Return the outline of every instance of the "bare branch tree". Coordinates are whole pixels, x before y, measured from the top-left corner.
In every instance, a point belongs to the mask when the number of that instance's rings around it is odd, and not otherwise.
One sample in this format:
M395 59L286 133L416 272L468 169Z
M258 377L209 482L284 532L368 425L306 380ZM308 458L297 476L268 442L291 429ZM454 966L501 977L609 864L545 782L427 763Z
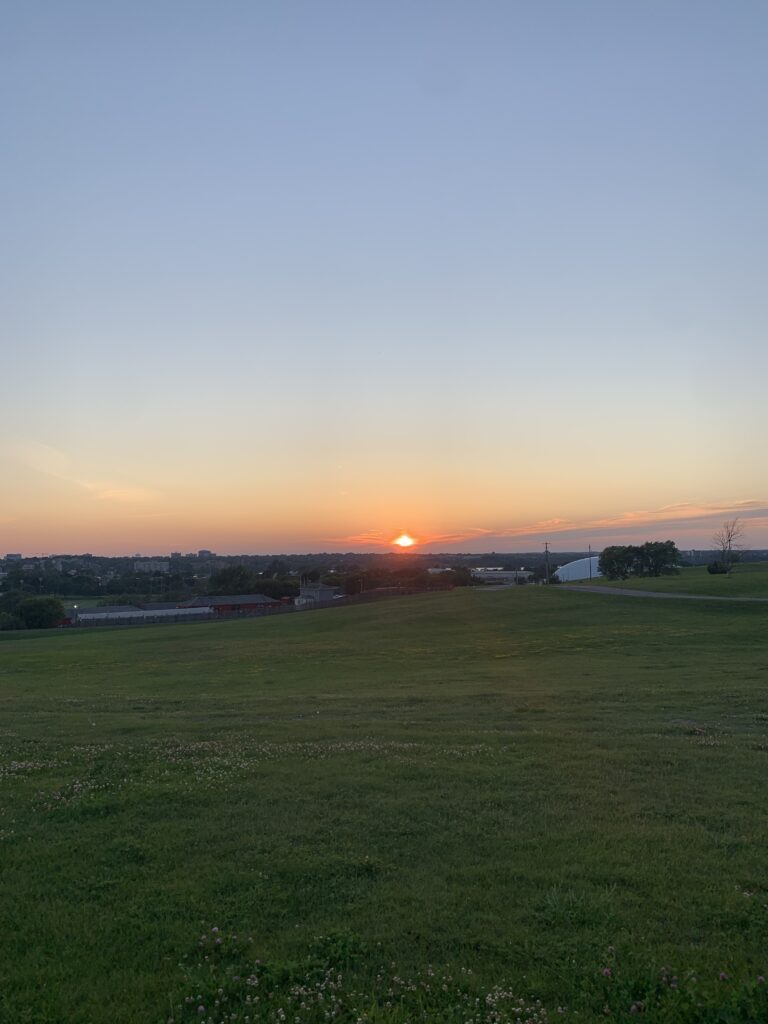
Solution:
M715 546L720 551L720 559L729 572L737 558L737 551L743 547L744 531L738 518L725 521L720 529L715 532L712 539Z

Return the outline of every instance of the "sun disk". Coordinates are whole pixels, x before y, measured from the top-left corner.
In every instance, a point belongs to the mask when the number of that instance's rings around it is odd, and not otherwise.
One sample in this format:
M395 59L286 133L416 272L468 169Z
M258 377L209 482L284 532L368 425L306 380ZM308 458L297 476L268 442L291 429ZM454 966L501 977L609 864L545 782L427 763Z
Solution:
M412 547L416 542L416 540L405 533L403 533L392 541L392 544L404 548Z

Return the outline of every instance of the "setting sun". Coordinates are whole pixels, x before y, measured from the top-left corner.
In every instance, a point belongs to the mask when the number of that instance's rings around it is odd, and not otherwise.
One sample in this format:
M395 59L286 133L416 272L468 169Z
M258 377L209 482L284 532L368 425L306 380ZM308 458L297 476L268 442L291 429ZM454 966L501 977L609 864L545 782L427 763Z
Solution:
M412 547L416 542L416 540L407 534L403 533L392 541L392 544L404 548Z

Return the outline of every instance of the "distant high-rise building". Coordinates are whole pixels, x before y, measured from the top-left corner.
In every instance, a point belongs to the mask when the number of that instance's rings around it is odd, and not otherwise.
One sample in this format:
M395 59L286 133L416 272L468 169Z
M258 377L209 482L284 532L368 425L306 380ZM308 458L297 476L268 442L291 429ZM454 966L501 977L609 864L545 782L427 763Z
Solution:
M210 550L206 549L200 549L198 552L198 557L203 558L208 558L213 557L214 553Z

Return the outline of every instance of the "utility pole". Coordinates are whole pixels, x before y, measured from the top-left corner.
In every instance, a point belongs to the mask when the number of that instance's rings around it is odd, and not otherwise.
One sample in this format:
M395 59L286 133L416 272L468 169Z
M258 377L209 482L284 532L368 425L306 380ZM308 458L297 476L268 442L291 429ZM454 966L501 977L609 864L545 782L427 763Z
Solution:
M550 584L550 570L549 553L549 549L548 542L544 542L545 552L545 584Z

